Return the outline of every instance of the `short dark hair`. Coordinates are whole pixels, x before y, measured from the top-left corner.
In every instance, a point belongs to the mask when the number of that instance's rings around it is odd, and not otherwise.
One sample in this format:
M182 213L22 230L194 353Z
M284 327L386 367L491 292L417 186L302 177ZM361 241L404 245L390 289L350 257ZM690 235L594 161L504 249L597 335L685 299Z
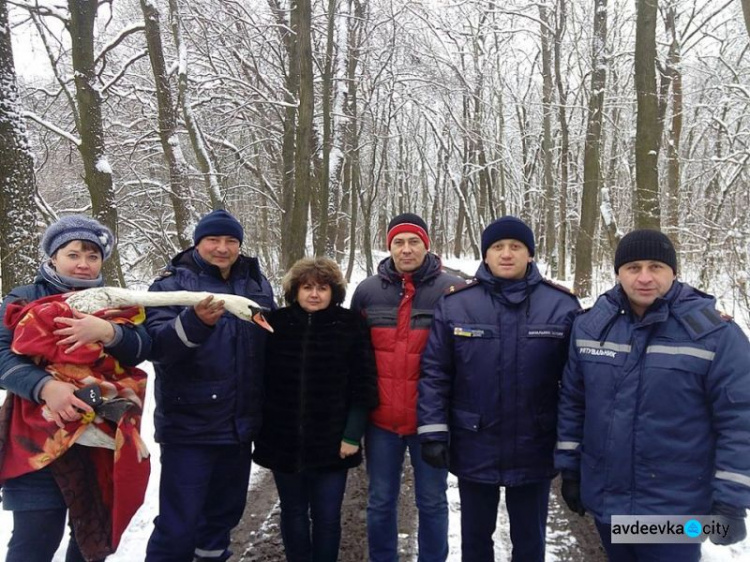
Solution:
M83 251L96 251L99 255L103 257L101 247L95 243L89 240L81 239L74 239L67 242L57 248L50 257L55 257L58 252L74 242L80 242Z
M346 282L340 268L334 260L324 257L303 258L294 263L282 280L282 286L286 303L291 304L297 300L297 296L300 286L308 282L313 282L323 285L330 285L332 293L332 304L337 305L343 304L346 294Z

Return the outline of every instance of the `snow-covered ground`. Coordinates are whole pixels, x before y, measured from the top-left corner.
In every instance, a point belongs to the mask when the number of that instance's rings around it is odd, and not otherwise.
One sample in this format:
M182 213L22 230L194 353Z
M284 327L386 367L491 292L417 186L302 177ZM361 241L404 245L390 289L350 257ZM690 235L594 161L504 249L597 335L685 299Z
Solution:
M152 529L152 522L157 513L158 505L158 484L160 472L158 449L153 440L153 413L154 403L152 391L153 385L149 385L142 425L142 435L151 452L151 476L144 504L137 513L123 537L118 551L107 559L112 562L136 562L144 559L146 544ZM460 506L457 483L451 476L448 492L450 515L449 543L450 547L449 562L460 562ZM709 543L703 545L703 561L708 562L733 562L750 559L750 539L729 547L720 547ZM510 561L511 550L507 517L501 498L495 541L495 561L500 562ZM547 547L547 562L564 561L565 546L576 539L564 531L554 531L548 526ZM12 529L12 516L10 512L0 510L0 559L4 559ZM450 268L460 270L472 276L478 266L479 261L447 259L443 262ZM53 562L63 562L67 540L67 534ZM350 298L355 286L365 275L358 270L346 296ZM550 507L550 518L558 517L565 508L553 503ZM250 485L251 490L257 484L259 471L254 467ZM143 367L153 378L153 367L144 363ZM416 540L416 537L403 536L403 541ZM0 400L4 399L4 392L0 391ZM747 333L749 327L743 326Z

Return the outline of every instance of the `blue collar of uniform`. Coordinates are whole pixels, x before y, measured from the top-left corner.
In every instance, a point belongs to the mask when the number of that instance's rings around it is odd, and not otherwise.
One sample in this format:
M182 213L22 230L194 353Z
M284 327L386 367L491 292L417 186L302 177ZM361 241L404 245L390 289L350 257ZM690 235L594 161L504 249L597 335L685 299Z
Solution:
M600 296L593 307L582 317L581 326L592 338L599 339L608 332L619 317L625 317L634 325L643 327L666 321L672 311L672 304L680 293L682 289L682 284L675 281L667 294L657 299L646 311L642 318L637 319L632 311L627 297L622 288L619 284Z
M528 267L526 275L521 279L505 279L494 276L488 267L485 262L481 262L476 274L476 278L483 284L488 287L491 292L502 300L510 304L519 304L526 300L535 286L541 282L542 277L535 263L531 262Z
M209 263L202 258L199 253L197 249L194 248L192 257L195 263L198 267L200 269L212 276L223 280L220 269L216 266ZM231 276L231 269L230 271L230 278Z
M635 323L641 326L646 326L666 321L670 314L673 313L673 305L682 290L683 284L675 280L667 293L663 296L656 299L645 311L643 317ZM628 299L620 285L615 288L619 293L622 301L630 312L630 307Z

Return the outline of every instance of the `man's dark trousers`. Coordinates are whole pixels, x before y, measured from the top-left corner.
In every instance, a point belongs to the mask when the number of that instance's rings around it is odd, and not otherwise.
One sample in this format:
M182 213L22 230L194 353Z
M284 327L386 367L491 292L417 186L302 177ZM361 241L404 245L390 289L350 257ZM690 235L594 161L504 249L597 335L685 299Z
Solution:
M191 561L195 558L217 562L224 562L232 554L229 550L230 532L239 522L243 513L247 494L251 460L250 444L224 445L195 445L161 444L161 465L162 475L159 492L160 510L155 522L155 528L147 545L146 562L180 562Z
M512 562L543 562L545 551L545 540L550 481L546 480L541 482L519 486L505 487L506 506L509 516L511 540L513 545ZM495 562L493 536L495 530L501 486L476 483L459 478L459 488L461 504L462 562Z

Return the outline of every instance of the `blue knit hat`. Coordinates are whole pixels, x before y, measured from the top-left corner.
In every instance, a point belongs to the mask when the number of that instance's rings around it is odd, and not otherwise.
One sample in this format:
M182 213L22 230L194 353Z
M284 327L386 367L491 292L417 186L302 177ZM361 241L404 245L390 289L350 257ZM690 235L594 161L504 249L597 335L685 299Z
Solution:
M235 217L225 210L220 209L211 212L201 218L194 231L194 244L197 246L201 239L207 236L231 236L237 239L242 243L244 234L243 227Z
M482 234L481 243L482 256L486 257L487 250L498 240L509 239L517 240L523 243L528 249L530 256L534 257L535 251L535 244L533 232L522 220L512 216L505 216L496 220L487 226Z
M48 227L42 238L41 247L46 256L50 257L61 247L74 240L84 240L98 245L104 261L109 258L114 247L115 239L111 230L94 219L83 215L69 215L63 217Z

